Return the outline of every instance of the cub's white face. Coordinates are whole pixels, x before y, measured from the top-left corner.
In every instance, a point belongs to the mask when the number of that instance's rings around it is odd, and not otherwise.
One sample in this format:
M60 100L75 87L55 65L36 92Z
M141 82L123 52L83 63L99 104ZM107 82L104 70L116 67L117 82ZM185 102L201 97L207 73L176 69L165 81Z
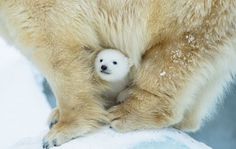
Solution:
M101 51L97 56L97 57L95 61L95 66L96 72L101 78L102 79L107 81L112 82L118 81L123 79L128 75L130 67L129 65L129 61L127 57L117 50L109 49L108 49Z

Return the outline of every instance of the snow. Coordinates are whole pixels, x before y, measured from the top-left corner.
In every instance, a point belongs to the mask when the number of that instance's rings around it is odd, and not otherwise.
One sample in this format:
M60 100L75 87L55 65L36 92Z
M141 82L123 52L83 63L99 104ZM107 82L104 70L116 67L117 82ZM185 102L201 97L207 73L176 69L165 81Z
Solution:
M51 110L42 91L40 84L41 77L24 57L16 50L0 39L0 102L1 100L0 109L0 149L41 149L42 145L41 143L43 136L47 133L48 129L46 124L47 118ZM164 149L210 149L209 147L195 140L183 133L174 129L151 130L132 132L124 134L117 133L106 127L97 132L74 140L59 147L56 148L61 149L74 149L78 148L87 149L143 149L159 148Z
M164 72L163 70L160 74L160 76L165 76L166 74L165 70Z
M195 39L195 37L194 36L190 34L191 35L186 35L186 39L187 39L189 44L191 44Z
M4 42L0 39L0 102L1 100L0 109L0 118L1 116L0 125L0 148L3 149L10 147L14 143L23 138L40 134L46 127L46 122L48 115L50 111L49 105L45 102L46 100L45 96L42 93L42 88L38 84L35 78L30 65L26 59L16 50L12 47L10 47Z
M151 130L132 132L123 134L117 133L110 129L106 127L96 133L70 141L70 142L63 145L54 149L75 149L79 148L84 149L152 149L156 148L165 149L211 149L205 145L194 140L185 134L181 132L174 129ZM26 139L21 141L16 144L10 149L40 149L41 146L40 137L34 137L36 138Z

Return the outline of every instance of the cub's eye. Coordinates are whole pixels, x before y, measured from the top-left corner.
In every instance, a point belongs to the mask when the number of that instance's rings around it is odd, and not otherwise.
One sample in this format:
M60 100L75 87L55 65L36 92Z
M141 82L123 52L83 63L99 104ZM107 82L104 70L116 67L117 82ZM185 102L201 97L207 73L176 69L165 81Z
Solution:
M114 63L112 64L117 65L117 62L115 61L112 62Z
M100 59L100 62L103 62L103 59Z

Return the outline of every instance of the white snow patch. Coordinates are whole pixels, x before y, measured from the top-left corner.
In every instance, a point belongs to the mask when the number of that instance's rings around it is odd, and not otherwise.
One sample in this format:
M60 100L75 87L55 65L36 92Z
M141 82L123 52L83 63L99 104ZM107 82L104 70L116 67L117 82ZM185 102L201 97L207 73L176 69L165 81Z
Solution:
M46 103L46 99L42 92L42 88L38 84L38 83L35 79L34 73L32 73L31 65L28 62L20 53L12 47L8 45L2 40L0 38L0 102L1 100L0 109L0 115L1 119L0 130L0 141L1 139L0 148L2 149L6 149L14 143L23 138L31 136L37 135L46 129L46 121L50 111L49 105Z
M163 70L160 74L160 76L165 76L166 74L165 70L164 72Z

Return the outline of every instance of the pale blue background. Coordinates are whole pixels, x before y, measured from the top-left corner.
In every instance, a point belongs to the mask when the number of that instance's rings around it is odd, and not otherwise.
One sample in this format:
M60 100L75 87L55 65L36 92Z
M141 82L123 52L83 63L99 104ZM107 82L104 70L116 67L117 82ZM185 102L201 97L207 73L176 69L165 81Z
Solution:
M229 89L226 93L226 95L224 99L224 102L220 105L216 114L214 118L210 121L198 132L194 134L192 134L193 137L200 141L204 142L215 149L236 149L236 83L234 83Z

